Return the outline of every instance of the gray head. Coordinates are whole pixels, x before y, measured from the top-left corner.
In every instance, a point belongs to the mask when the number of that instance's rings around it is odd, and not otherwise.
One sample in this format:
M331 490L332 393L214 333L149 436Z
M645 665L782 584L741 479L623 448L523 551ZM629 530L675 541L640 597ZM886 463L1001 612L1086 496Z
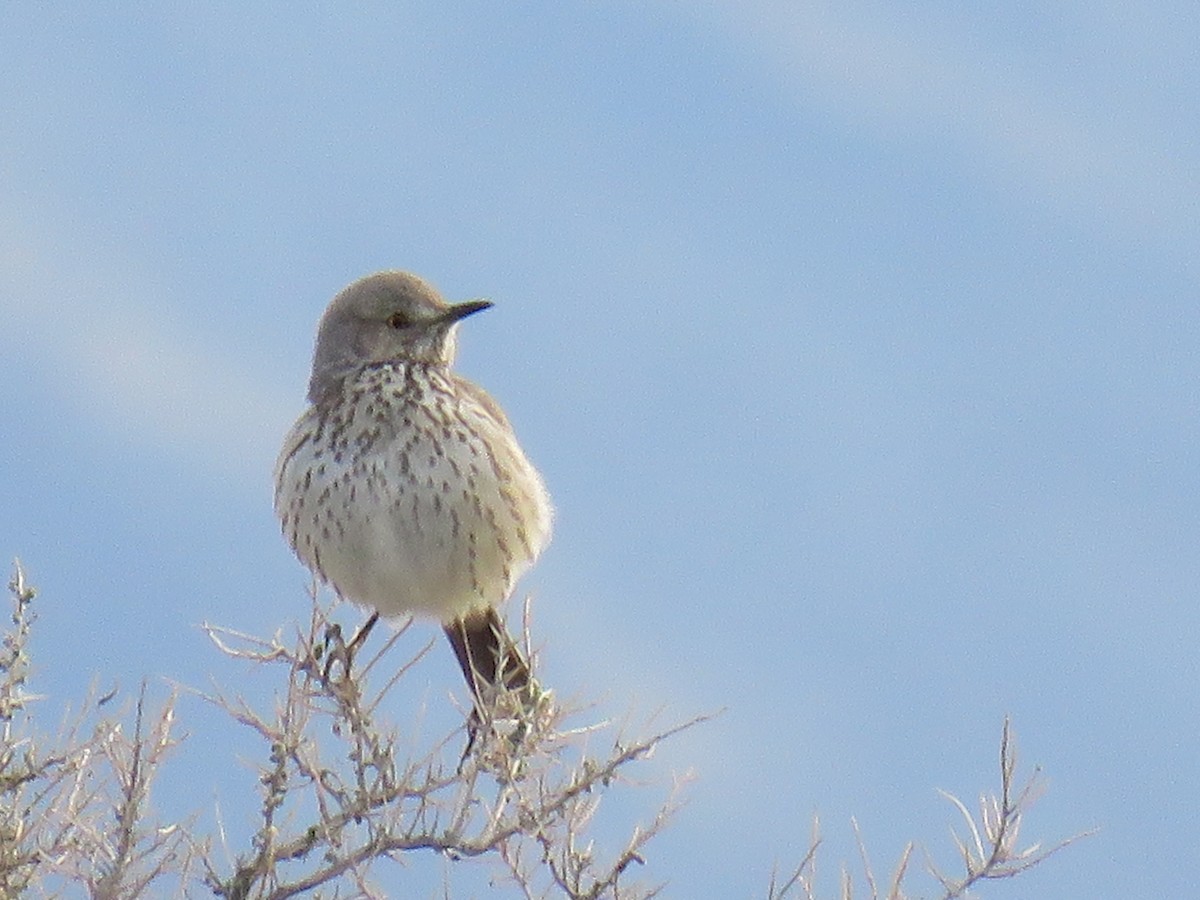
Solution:
M347 287L333 299L321 319L314 352L312 374L309 385L309 400L314 403L339 390L346 377L373 363L406 361L445 366L452 364L456 350L456 323L466 316L490 307L490 302L478 300L449 306L433 287L415 275L399 271L385 271L365 277Z

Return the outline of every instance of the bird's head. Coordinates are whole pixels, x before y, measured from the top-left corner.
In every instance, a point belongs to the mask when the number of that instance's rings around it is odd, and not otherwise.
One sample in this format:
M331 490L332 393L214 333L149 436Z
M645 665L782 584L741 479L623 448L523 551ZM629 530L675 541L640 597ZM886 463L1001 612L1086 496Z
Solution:
M372 363L402 361L448 366L453 362L457 347L456 326L461 319L491 306L489 301L477 300L451 305L446 303L433 287L415 275L399 271L385 271L365 277L347 287L334 298L321 319L314 352L309 398L313 402L339 388L347 376Z

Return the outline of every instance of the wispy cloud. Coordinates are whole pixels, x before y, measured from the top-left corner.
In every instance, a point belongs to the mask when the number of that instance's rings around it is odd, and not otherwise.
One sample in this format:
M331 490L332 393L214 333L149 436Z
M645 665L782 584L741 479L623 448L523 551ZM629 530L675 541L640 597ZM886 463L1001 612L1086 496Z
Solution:
M189 465L198 465L224 476L263 482L262 459L273 459L275 445L300 399L263 380L266 373L239 366L238 361L205 344L179 319L181 305L154 301L165 288L151 285L135 263L75 235L61 240L39 235L29 222L11 216L0 222L0 325L16 354L70 414L90 421L119 440L152 445L171 452Z
M1194 247L1199 222L1200 168L1194 145L1182 146L1150 128L1141 113L1108 97L1103 85L1113 83L1107 71L1081 85L1072 60L1033 71L973 34L957 33L951 25L903 19L904 25L839 5L798 4L765 0L751 3L716 3L706 13L768 63L792 92L884 137L959 155L967 172L973 169L994 186L1091 222L1107 232L1139 241L1169 242L1180 249ZM1102 37L1105 46L1123 42L1112 24ZM1088 20L1096 30L1107 27L1093 17ZM1094 59L1107 58L1098 49Z

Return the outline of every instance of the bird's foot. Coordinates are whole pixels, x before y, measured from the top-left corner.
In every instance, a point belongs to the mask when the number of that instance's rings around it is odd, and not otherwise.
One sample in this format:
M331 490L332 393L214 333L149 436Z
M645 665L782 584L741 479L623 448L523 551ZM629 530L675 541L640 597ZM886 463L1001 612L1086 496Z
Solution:
M333 622L326 626L323 643L319 651L319 656L325 660L322 672L323 682L330 683L334 665L340 662L343 668L343 678L349 679L352 669L355 655L367 638L379 617L377 612L371 615L358 630L349 642L345 641L340 623Z

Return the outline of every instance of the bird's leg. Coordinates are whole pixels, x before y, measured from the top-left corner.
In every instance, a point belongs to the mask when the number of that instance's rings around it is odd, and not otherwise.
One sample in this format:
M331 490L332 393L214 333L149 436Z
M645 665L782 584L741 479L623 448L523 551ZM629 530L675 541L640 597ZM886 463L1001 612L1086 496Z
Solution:
M322 678L328 683L334 662L341 660L346 678L350 675L355 654L367 637L379 618L378 612L373 612L359 629L349 643L344 642L341 626L337 623L332 623L326 628L324 644L326 659Z
M466 762L474 748L478 739L480 731L483 726L483 721L477 706L473 706L471 713L466 723L467 735L467 741L459 761L457 770L460 775Z
M321 652L325 660L321 675L323 682L329 683L332 669L336 661L341 660L347 674L349 673L349 660L340 624L333 622L326 626Z
M367 638L380 617L378 611L372 613L360 628L347 646L347 650L352 661L353 655Z

